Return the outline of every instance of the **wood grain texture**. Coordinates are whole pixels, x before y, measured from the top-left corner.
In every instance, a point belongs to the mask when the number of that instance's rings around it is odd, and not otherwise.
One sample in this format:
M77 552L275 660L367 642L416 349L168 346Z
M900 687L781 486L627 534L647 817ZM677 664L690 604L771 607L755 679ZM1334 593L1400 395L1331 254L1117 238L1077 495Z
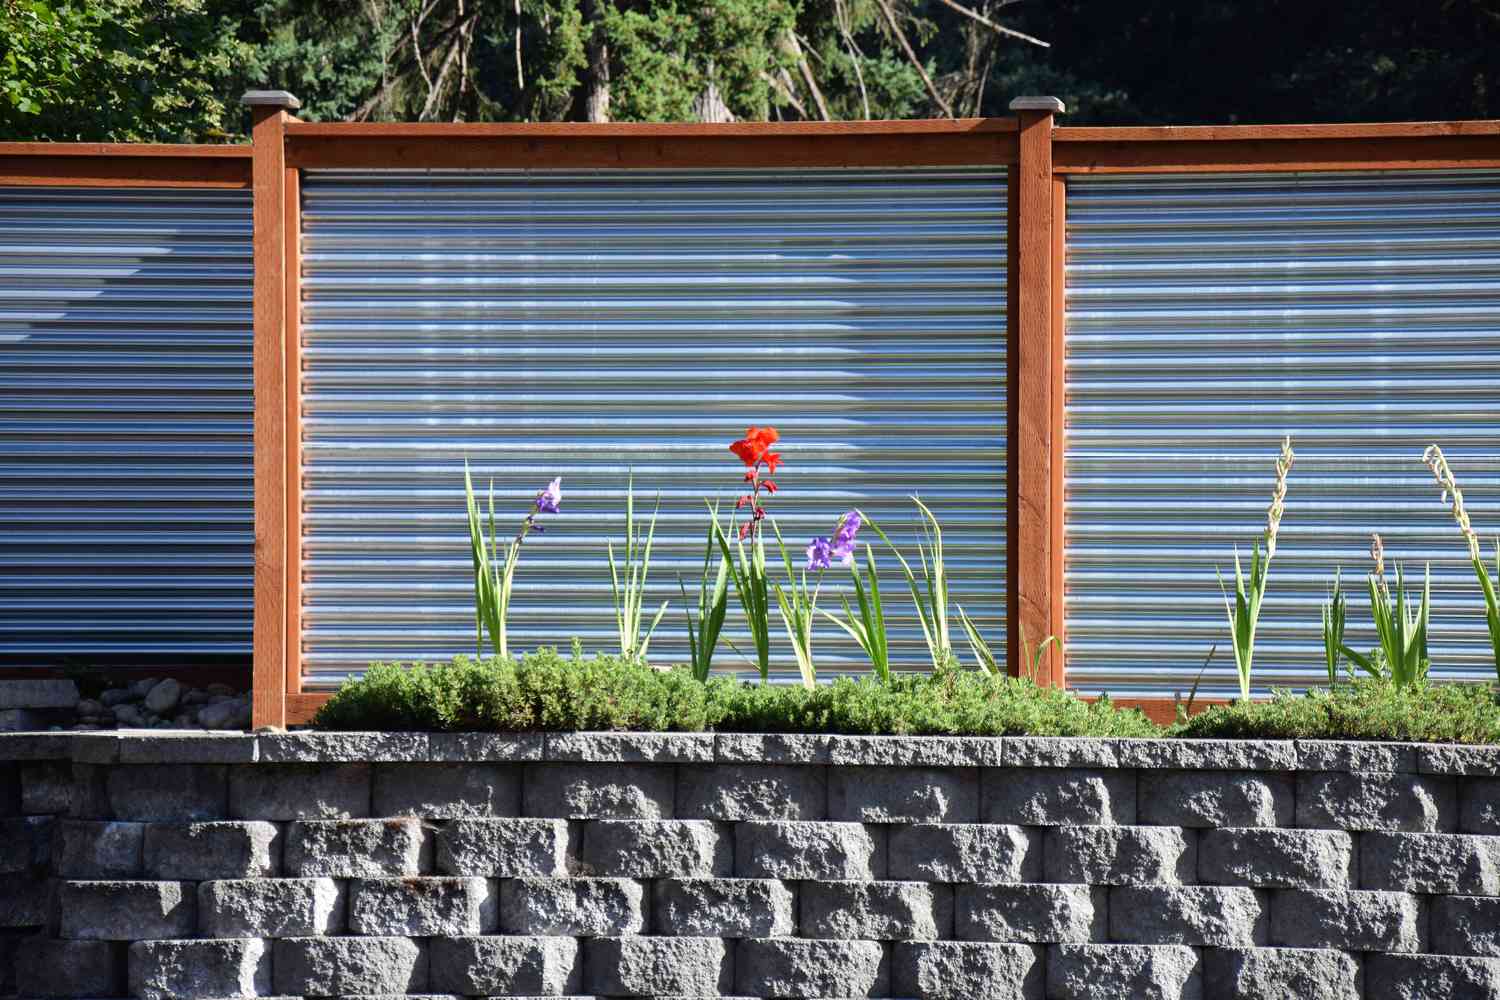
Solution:
M255 562L254 575L252 725L286 725L286 463L285 330L286 292L283 278L286 261L285 230L286 172L282 131L286 114L278 108L256 108L253 112L253 241L254 263L253 301Z
M873 136L952 135L1016 133L1016 118L945 119L806 122L665 123L587 123L565 122L525 123L323 123L290 121L285 132L289 137L360 138L567 138L571 139L630 138L732 138Z
M1011 391L1015 399L1014 419L1009 428L1009 446L1015 453L1014 548L1010 551L1016 614L1011 623L1017 641L1012 670L1028 662L1021 638L1032 648L1054 632L1051 592L1052 568L1052 401L1053 227L1052 114L1040 112L1020 113L1019 162L1013 172L1018 187L1015 217L1010 222L1017 232L1016 253L1008 264L1017 274L1014 352L1011 369ZM1050 668L1039 680L1051 682Z
M301 268L300 221L300 172L294 167L285 167L283 180L284 302L284 338L285 415L284 434L285 470L284 474L285 510L285 649L284 658L286 691L295 693L301 690L302 582L301 540L302 536L302 493L301 489L302 445L301 425L302 379L300 316L300 272Z
M1006 417L1007 440L1006 455L1006 518L1005 529L1007 560L1006 587L1006 662L1008 673L1018 677L1021 658L1017 624L1020 620L1018 576L1019 567L1018 504L1020 470L1013 428L1017 428L1020 395L1017 389L1020 351L1019 286L1019 207L1020 184L1015 170L1007 173L1007 390Z
M247 189L252 181L249 159L218 157L207 158L187 157L87 156L9 155L0 154L0 186L125 187Z
M1058 129L1054 151L1054 169L1060 173L1231 172L1486 168L1500 165L1500 123L1437 123L1441 128L1422 126L1309 126L1142 129Z
M1066 352L1066 180L1054 175L1052 180L1050 344L1049 509L1050 542L1049 549L1049 585L1051 634L1056 635L1057 643L1049 649L1047 664L1050 683L1058 687L1065 686L1066 652L1066 614L1065 591L1066 564L1065 522L1066 391L1065 374Z
M311 721L318 709L333 696L329 693L295 693L287 695L285 703L285 725L305 725Z

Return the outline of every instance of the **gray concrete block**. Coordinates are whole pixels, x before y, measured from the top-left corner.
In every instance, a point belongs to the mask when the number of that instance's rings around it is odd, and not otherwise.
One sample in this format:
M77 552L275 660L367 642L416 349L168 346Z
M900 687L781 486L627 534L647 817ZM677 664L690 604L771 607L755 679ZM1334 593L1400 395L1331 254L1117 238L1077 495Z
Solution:
M594 876L648 878L729 876L733 871L734 846L732 833L728 825L704 820L596 820L583 824L579 872Z
M229 815L227 769L220 765L115 765L109 767L105 784L113 818L131 821L187 822L224 819Z
M1002 765L1005 743L1002 738L975 736L896 736L832 735L829 746L830 764L847 766L930 767L959 768Z
M645 996L649 995L718 996L730 989L732 980L731 952L725 941L717 938L695 937L599 937L582 941L584 960L583 990L603 996Z
M1138 796L1138 821L1143 824L1203 828L1226 827L1289 827L1294 825L1294 781L1291 772L1267 772L1144 770L1139 773Z
M429 737L429 760L436 762L537 761L543 759L544 739L543 733L431 733Z
M71 879L115 879L139 876L143 869L143 847L147 825L139 823L63 819L56 822L52 854L52 870L55 875Z
M1194 948L1180 945L1098 944L1057 944L1048 947L1046 980L1048 1000L1119 1000L1125 996L1134 1000L1203 1000L1202 977L1198 953Z
M1445 954L1500 957L1500 897L1451 895L1433 897L1431 901L1431 951ZM1400 951L1415 951L1420 949L1381 948L1368 950Z
M201 933L212 938L273 938L314 936L341 933L346 927L346 896L344 884L329 878L254 878L202 882L198 887L198 920Z
M65 814L69 812L73 782L72 765L65 761L41 761L19 765L21 812L28 814Z
M55 822L52 816L28 816L0 819L0 874L10 874L47 871L51 865L51 849Z
M1455 779L1437 776L1394 773L1304 772L1297 775L1296 825L1305 828L1363 830L1393 830L1436 833L1456 830L1458 814Z
M155 881L62 881L57 886L57 903L59 922L58 937L69 939L136 941L140 940L191 937L196 933L196 888L192 883Z
M979 770L975 768L902 768L835 766L828 771L828 816L831 820L882 823L939 822L960 823L979 821Z
M1031 945L948 941L896 942L890 959L893 995L921 997L925 1000L1041 1000L1044 988L1045 950Z
M143 856L145 873L152 878L183 879L224 879L274 876L279 873L282 854L282 829L273 823L257 821L224 821L186 824L149 824L145 829Z
M1299 949L1340 949L1359 952L1368 951L1416 952L1424 950L1422 932L1426 924L1418 898L1406 893L1356 890L1276 890L1271 894L1269 943Z
M417 937L482 935L496 930L498 923L496 884L490 880L477 877L410 877L381 879L356 879L349 883L348 925L351 933L372 936L398 936Z
M230 771L230 798L231 818L276 821L307 819L349 819L369 816L371 806L371 766L363 762L331 765L293 764L259 764L232 767Z
M827 818L828 793L826 768L819 766L764 764L722 764L681 767L677 772L676 815L683 818L698 818L730 821L778 819L818 820Z
M1265 942L1267 918L1264 900L1252 889L1240 887L1190 886L1153 886L1119 886L1109 890L1110 938L1114 942L1148 944L1180 944L1221 947L1248 947Z
M40 927L47 922L52 889L45 877L36 874L9 875L0 879L0 929Z
M35 709L56 708L73 709L79 700L79 692L75 681L66 679L31 678L0 680L0 709Z
M1500 837L1434 834L1369 832L1361 835L1360 868L1360 886L1368 889L1462 895L1500 895Z
M266 763L308 763L312 764L385 762L392 761L424 761L429 759L429 742L427 734L406 732L332 732L299 731L298 732L258 734L259 760Z
M123 994L126 986L124 962L120 961L119 946L107 941L59 940L32 935L19 941L15 956L15 974L17 990L22 997L66 997L70 998L113 997Z
M127 764L239 764L254 763L259 759L257 737L246 734L231 734L219 732L205 732L169 735L161 733L139 734L125 734L116 737L119 762Z
M889 968L884 947L876 941L808 940L791 938L742 939L736 951L735 988L742 993L757 997L806 998L829 997L853 998L886 996L890 983Z
M261 996L269 992L272 984L270 943L259 939L139 941L129 946L129 981L131 994L144 1000L179 1000L183 998L240 998Z
M1118 740L1110 739L1075 737L1038 737L1020 736L1004 738L1004 766L1010 768L1114 768L1118 766Z
M626 879L571 878L517 878L500 881L500 927L504 934L534 935L609 936L639 934L645 930L642 883Z
M983 801L982 817L985 822L1040 826L1132 824L1136 821L1136 778L1132 771L1061 768L985 769L982 773Z
M1285 997L1300 1000L1362 1000L1360 965L1357 956L1333 950L1279 948L1216 948L1205 951L1203 967L1206 996L1221 1000L1280 1000Z
M21 765L0 761L0 817L11 817L22 814L21 773ZM68 783L72 783L70 770L66 776ZM66 800L64 800L64 812L66 812Z
M1474 746L1425 744L1418 747L1418 770L1424 773L1453 775L1500 776L1500 746Z
M1366 741L1296 740L1300 771L1316 771L1394 772L1417 773L1419 744L1409 743L1381 743Z
M1364 976L1367 1000L1467 1000L1493 1000L1500 995L1500 958L1418 954L1414 955L1372 953L1365 957Z
M368 877L417 875L429 869L430 846L418 819L407 819L305 821L290 823L286 832L284 863L286 874L294 876Z
M107 788L110 767L76 763L72 765L73 780L69 795L68 815L73 818L84 819L109 819L114 818Z
M674 817L675 771L674 766L645 764L530 763L525 765L523 780L524 814L530 816L573 819L664 819Z
M71 760L74 742L79 733L59 732L38 733L0 733L0 761L17 762L39 760Z
M1295 743L1289 740L1229 739L1121 739L1115 742L1120 768L1154 768L1208 770L1296 770L1300 761Z
M282 994L322 997L418 993L428 988L428 964L426 950L420 943L404 937L306 937L282 939L275 942L273 957L273 989Z
M869 880L884 877L884 833L881 828L854 823L787 821L747 821L735 825L735 874L740 877L839 880Z
M1014 882L1037 881L1041 878L1041 832L1033 828L1000 824L911 824L894 826L889 829L888 874L889 878L938 882Z
M519 815L521 802L520 765L504 763L382 763L374 766L372 781L372 815L381 817L416 816L428 819L443 819L463 817L511 817Z
M1196 834L1174 827L1116 826L1067 826L1047 829L1043 855L1046 881L1106 885L1188 884L1196 879Z
M576 992L580 987L581 966L578 941L570 937L471 936L467 937L436 937L430 943L430 988L466 996L555 996Z
M897 882L809 881L802 884L800 896L800 933L802 937L850 940L924 940L953 937L953 887L919 882Z
M594 762L672 763L709 762L714 761L714 733L644 732L566 732L545 734L544 759L549 761Z
M1466 833L1490 835L1500 835L1500 778L1464 778L1461 783L1458 831Z
M496 819L457 819L442 825L437 834L435 863L437 872L450 875L471 875L501 877L566 875L572 846L568 821L557 819L523 818L500 818Z
M1355 885L1355 850L1353 836L1342 831L1230 828L1200 832L1198 856L1198 881L1209 884L1236 885L1272 888L1342 889Z
M1107 939L1107 889L1076 884L974 884L955 886L956 937L963 940L1030 943L1085 943Z
M655 934L734 938L787 936L796 933L796 907L793 892L780 881L769 879L706 878L702 879L662 879L654 882L651 912Z
M728 733L720 732L715 735L715 760L722 762L733 762L779 764L827 764L831 758L832 736L827 734L782 734Z

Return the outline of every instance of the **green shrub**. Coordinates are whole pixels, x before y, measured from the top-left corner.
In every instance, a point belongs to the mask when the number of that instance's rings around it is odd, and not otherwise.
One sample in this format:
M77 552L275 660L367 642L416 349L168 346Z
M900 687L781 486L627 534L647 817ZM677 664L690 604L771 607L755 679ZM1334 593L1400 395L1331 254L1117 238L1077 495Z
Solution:
M1215 706L1174 728L1171 734L1185 737L1335 739L1456 743L1500 743L1500 704L1490 687L1453 684L1398 686L1388 680L1362 679L1327 690L1317 689L1302 695L1279 691L1268 701Z

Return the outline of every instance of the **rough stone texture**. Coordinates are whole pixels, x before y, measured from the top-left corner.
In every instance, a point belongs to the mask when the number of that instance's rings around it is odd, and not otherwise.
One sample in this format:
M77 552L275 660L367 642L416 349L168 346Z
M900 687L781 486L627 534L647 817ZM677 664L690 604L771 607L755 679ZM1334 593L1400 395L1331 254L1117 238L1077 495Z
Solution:
M277 993L321 997L417 993L427 989L428 967L426 951L418 942L402 937L305 937L281 939L275 942L273 957L273 987Z
M645 930L642 883L625 879L571 878L516 878L500 882L500 927L504 934L537 935L605 936L639 934Z
M601 820L584 824L579 873L590 876L647 878L728 876L732 873L734 848L732 834L709 820Z
M742 939L736 953L735 987L740 993L760 997L876 997L886 995L889 984L889 970L884 948L878 941L805 940L788 938Z
M198 886L199 929L206 936L220 938L275 938L334 934L344 931L346 907L344 885L329 878L256 879L205 881Z
M1004 766L1012 768L1042 767L1047 768L1113 768L1118 766L1118 741L1111 739L1071 737L1022 737L1004 737Z
M0 928L22 928L39 927L47 921L48 905L51 891L47 879L37 875L20 875L12 874L0 879Z
M401 819L309 821L292 823L287 827L284 860L286 874L293 876L371 877L419 875L424 869L428 845L419 819Z
M1471 835L1451 835L1371 832L1361 835L1360 876L1362 887L1369 889L1467 895L1500 895L1500 838Z
M424 761L428 759L429 737L424 733L394 732L324 732L302 731L290 733L269 733L258 736L260 760L269 763L317 763L395 761Z
M230 800L233 818L279 821L306 819L341 819L365 817L369 814L371 802L371 767L363 763L349 763L337 766L319 765L268 765L238 766L230 769Z
M831 748L834 737L827 734L780 734L718 733L715 737L715 759L720 762L770 763L787 764L827 764L831 758Z
M709 766L684 766L677 772L676 815L683 818L700 818L730 821L775 819L818 820L826 818L828 794L827 769L823 767L768 764L722 764Z
M673 818L675 776L673 767L647 764L588 764L545 763L527 764L523 780L524 813L529 816L575 819L654 819Z
M1342 949L1352 951L1381 951L1414 952L1423 950L1422 931L1424 923L1418 898L1405 893L1353 890L1276 890L1271 897L1269 943L1299 949Z
M1296 744L1300 769L1306 771L1341 771L1414 773L1418 771L1418 745L1407 743L1378 743L1365 741L1297 740Z
M796 932L796 909L794 895L781 881L767 879L711 878L707 879L662 879L654 883L651 911L654 930L657 934L734 938L787 936Z
M1029 945L947 941L899 942L894 946L891 963L894 995L922 997L931 1000L1041 1000L1044 984L1045 962L1043 950Z
M722 939L701 937L600 937L583 941L584 963L583 990L609 996L679 995L686 996L717 996L729 990L732 978L730 949Z
M1004 761L1005 739L991 737L961 736L883 736L833 735L830 744L829 760L834 766L949 767L1000 766Z
M1469 778L1463 779L1460 799L1459 832L1490 835L1500 835L1500 778Z
M1123 768L1159 768L1239 771L1244 770L1295 770L1298 766L1298 752L1294 742L1282 740L1193 739L1122 739L1116 741L1119 766Z
M1046 980L1048 1000L1120 1000L1127 997L1133 1000L1203 1000L1202 980L1198 954L1192 947L1178 945L1092 944L1060 944L1048 948Z
M1251 946L1265 942L1266 908L1254 889L1238 887L1184 886L1124 886L1109 890L1109 924L1111 941L1146 944L1181 944L1222 947Z
M68 815L73 818L84 819L109 819L114 818L107 790L109 767L75 763L72 767L72 785L70 789Z
M424 877L416 878L354 880L349 883L348 925L351 933L372 936L396 936L419 937L481 935L497 928L497 905L494 882L479 877Z
M119 761L123 763L156 764L232 764L255 763L259 758L258 743L254 736L222 733L202 733L169 735L149 734L125 734L114 736Z
M629 733L607 732L546 733L544 757L550 761L593 762L642 762L671 763L710 762L714 760L714 735L710 733Z
M255 939L232 939L139 941L129 946L129 984L132 995L147 1000L177 1000L184 997L242 998L264 995L271 990L271 949L266 941Z
M64 679L33 678L23 679L0 680L0 709L13 709L74 708L79 699L79 692L75 681Z
M61 877L75 879L117 879L138 876L142 871L146 824L102 821L65 820L56 822L52 855L53 873Z
M1336 772L1304 772L1297 776L1296 823L1298 827L1356 830L1396 830L1412 832L1443 832L1457 829L1457 812L1455 779L1412 774Z
M891 882L815 881L802 884L800 900L800 932L803 937L854 940L915 940L951 937L953 924L953 891L951 887L921 882Z
M983 770L983 820L987 822L1041 826L1121 824L1132 824L1136 821L1135 775L1127 771L1088 769L1005 768Z
M64 762L47 761L22 765L19 770L21 799L20 811L27 814L63 814L69 811L73 780L71 766Z
M896 768L838 766L828 769L828 815L831 820L887 823L932 822L965 823L979 820L979 770L972 768Z
M1354 885L1354 841L1350 834L1340 831L1227 828L1201 831L1198 852L1198 881L1209 884L1238 885L1271 888L1341 889Z
M1368 996L1401 1000L1491 1000L1500 995L1500 959L1428 954L1411 955L1395 954L1370 954L1365 959L1364 978L1369 987Z
M889 878L941 882L1010 882L1039 881L1041 874L1041 837L1038 831L1020 826L999 824L914 824L893 826L889 832L888 871Z
M1463 746L1426 744L1418 747L1418 770L1423 773L1461 775L1500 775L1500 746Z
M1140 772L1138 788L1138 821L1143 824L1206 828L1221 827L1292 827L1294 810L1293 775L1283 772L1260 772L1147 770Z
M120 995L125 987L123 963L118 960L118 946L108 941L59 940L29 936L19 942L15 956L15 975L18 992L25 997L110 997Z
M956 886L955 891L956 937L963 940L1032 943L1084 943L1104 940L1106 936L1107 899L1105 889L1083 885L1056 884L981 884Z
M472 996L552 996L575 992L580 988L579 942L572 937L472 936L451 938L435 937L430 944L430 989Z
M839 880L869 880L884 877L884 843L881 828L852 823L786 821L747 822L736 825L735 874L740 877Z
M1170 884L1195 881L1195 834L1175 827L1114 826L1072 826L1047 829L1043 856L1047 881L1117 886L1122 885Z
M435 762L530 761L543 759L544 738L542 733L434 733L429 735L429 760Z
M0 821L0 874L12 874L33 871L42 872L47 870L50 860L54 821L50 816L11 817Z
M1447 954L1500 957L1500 897L1460 896L1435 896L1431 901L1431 951ZM1367 950L1381 950L1390 951L1419 949L1373 948Z
M524 876L559 876L567 873L570 844L569 826L567 820L534 818L507 819L458 819L444 824L437 834L435 863L437 871L444 874L511 877Z
M386 817L413 815L431 819L466 817L506 817L519 815L521 802L519 765L502 763L384 763L375 765L372 780L372 815Z
M182 822L225 819L228 815L229 796L226 767L218 765L120 765L109 768L106 789L112 816L118 820Z
M1204 961L1205 995L1216 1000L1267 1000L1284 997L1299 1000L1361 1000L1360 967L1356 957L1340 951L1284 948L1217 948L1206 951Z
M133 941L139 940L192 937L196 930L196 888L192 883L155 881L64 881L58 887L59 937L69 939Z
M151 824L145 829L143 858L145 874L154 878L219 879L265 877L279 873L282 850L281 830L276 824L262 821L225 821L181 825Z

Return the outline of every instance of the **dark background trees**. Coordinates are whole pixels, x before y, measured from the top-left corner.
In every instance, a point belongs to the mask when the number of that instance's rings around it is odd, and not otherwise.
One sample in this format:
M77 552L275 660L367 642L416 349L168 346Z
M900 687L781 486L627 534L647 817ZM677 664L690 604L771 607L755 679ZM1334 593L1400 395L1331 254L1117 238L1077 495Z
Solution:
M1227 123L1500 117L1500 0L1374 0L1361 4L1314 0L1103 0L317 0L0 0L0 139L223 141L242 137L246 119L235 99L251 85L290 89L303 100L302 118L317 120L735 120L998 115L1016 93L1054 93L1069 103L1068 123Z

